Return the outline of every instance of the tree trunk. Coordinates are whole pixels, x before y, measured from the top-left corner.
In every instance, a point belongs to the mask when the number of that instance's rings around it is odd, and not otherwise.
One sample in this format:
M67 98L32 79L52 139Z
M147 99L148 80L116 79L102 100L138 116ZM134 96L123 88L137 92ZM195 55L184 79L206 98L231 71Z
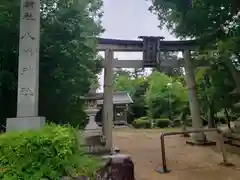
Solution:
M223 65L224 63L225 65L228 69L233 79L233 80L235 83L236 88L233 92L233 93L238 94L240 94L240 82L239 78L240 74L235 68L231 61L222 61Z
M186 81L187 87L188 85L189 100L190 110L192 118L192 123L193 129L202 129L203 127L203 122L201 118L200 117L200 109L199 104L197 99L196 88L196 83L195 78L194 69L191 62L191 55L189 50L185 50L183 53L185 64ZM202 144L206 141L206 137L204 133L194 133L192 137L194 143L198 144Z
M227 120L227 124L230 131L233 132L233 129L231 127L231 120L229 116L228 112L226 108L224 108L224 113Z
M216 126L215 121L215 117L213 108L210 106L209 105L208 112L208 128L215 128Z
M181 128L183 133L184 131L183 137L189 137L189 135L190 134L186 133L187 129L187 119L186 114L182 113L180 117L181 119Z

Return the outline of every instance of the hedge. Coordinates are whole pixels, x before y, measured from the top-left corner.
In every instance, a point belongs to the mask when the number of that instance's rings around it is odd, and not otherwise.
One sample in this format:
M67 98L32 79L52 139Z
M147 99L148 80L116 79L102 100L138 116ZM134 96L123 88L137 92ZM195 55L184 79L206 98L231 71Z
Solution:
M150 120L146 117L142 117L138 119L135 119L132 123L133 127L136 128L151 128L151 124Z
M54 180L59 180L61 176L78 175L84 175L92 178L94 173L100 166L100 160L95 157L94 158L89 156L85 153L85 149L80 149L78 139L76 135L76 132L73 128L54 125L48 125L37 131L28 131L20 133L6 133L0 136L0 179L7 180L39 180L44 178Z
M171 122L169 119L165 118L161 118L159 119L155 119L156 125L156 127L161 128L165 128L170 127L168 126L172 123Z
M134 120L132 124L134 128L144 128L142 129L147 128L145 129L150 128L151 128L151 120L147 117L141 117L141 118ZM159 118L161 119L154 119L153 122L155 122L155 126L159 128L165 128L169 126L171 122L170 120L166 118L167 119L163 118Z

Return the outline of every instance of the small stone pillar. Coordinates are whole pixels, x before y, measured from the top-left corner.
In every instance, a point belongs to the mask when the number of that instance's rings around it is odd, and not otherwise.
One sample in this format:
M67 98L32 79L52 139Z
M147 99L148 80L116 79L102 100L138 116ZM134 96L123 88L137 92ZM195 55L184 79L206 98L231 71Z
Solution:
M95 118L97 114L99 111L98 106L97 108L97 103L95 98L91 98L90 100L90 97L89 97L87 105L88 105L86 110L85 111L88 117L89 117L89 121L85 128L84 135L86 137L94 136L97 135L97 136L102 135L102 128L96 124Z

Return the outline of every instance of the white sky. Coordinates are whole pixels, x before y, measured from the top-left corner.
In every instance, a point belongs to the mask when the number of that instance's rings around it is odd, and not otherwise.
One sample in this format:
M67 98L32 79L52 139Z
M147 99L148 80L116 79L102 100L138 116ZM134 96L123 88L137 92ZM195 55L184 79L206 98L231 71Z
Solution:
M148 11L149 3L144 0L104 0L104 6L103 26L105 28L105 32L102 37L108 38L123 39L127 39L132 40L137 39L138 36L164 36L166 40L172 40L177 39L172 35L165 29L161 30L157 27L159 23L157 17ZM121 60L128 59L142 59L141 53L126 53L123 52L119 53L115 53L115 57ZM100 82L101 86L100 91L102 91L103 80L103 76L101 73L100 78Z

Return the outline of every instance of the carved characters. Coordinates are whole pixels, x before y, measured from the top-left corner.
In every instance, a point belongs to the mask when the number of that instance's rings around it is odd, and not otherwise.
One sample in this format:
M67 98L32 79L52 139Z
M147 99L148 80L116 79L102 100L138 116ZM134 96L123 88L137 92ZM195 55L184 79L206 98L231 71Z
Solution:
M30 70L33 70L33 67L29 66L27 67L22 68L21 73L20 71L20 75L23 75Z
M32 0L25 0L23 3L23 10L24 10L22 19L29 20L35 20L35 18L32 12L30 11L35 10L36 6L36 3Z
M32 0L25 0L24 3L24 7L27 8L33 8L31 9L35 8L35 2Z
M24 49L24 52L29 54L27 55L33 56L33 49L31 48L28 48Z
M23 19L28 20L35 20L35 19L32 13L30 12L25 12L23 16Z
M35 36L34 38L30 33L31 32L26 32L22 37L21 35L21 39L28 38L32 40L35 40Z
M20 95L29 96L33 96L34 95L31 89L29 88L21 88L20 91Z
M20 21L21 19L20 44L20 50L19 69L20 67L19 73L19 77L24 79L19 79L21 81L23 80L23 82L19 88L18 92L20 96L34 96L35 94L35 85L30 82L26 81L25 78L33 76L35 76L34 71L35 67L35 63L33 62L37 61L38 43L38 34L39 34L38 30L36 31L34 27L36 27L39 22L40 15L39 17L40 10L39 3L39 2L35 0L20 0L22 1L21 16Z

